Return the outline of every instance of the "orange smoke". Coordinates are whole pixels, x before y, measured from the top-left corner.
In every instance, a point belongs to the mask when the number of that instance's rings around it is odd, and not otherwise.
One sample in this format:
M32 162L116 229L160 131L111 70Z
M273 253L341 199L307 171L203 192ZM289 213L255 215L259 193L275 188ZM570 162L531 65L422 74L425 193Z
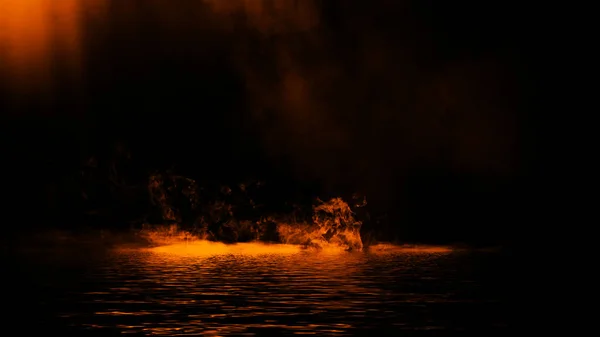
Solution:
M305 31L315 27L319 22L317 12L317 8L314 2L310 0L297 1L289 0L230 0L226 1L218 0L204 0L204 2L210 5L214 12L228 15L242 13L247 21L248 25L266 34Z
M510 64L501 56L483 55L476 59L446 61L442 56L432 55L429 44L437 46L426 18L422 19L402 4L381 6L347 2L335 8L336 24L325 18L326 14L315 1L206 0L226 28L235 27L234 34L247 30L235 57L245 78L254 121L269 154L289 160L299 175L326 181L352 181L377 191L388 189L389 179L404 170L428 165L447 168L458 172L510 174L517 166L515 159L517 142L514 104L511 100L515 94L515 80L506 75L511 72Z

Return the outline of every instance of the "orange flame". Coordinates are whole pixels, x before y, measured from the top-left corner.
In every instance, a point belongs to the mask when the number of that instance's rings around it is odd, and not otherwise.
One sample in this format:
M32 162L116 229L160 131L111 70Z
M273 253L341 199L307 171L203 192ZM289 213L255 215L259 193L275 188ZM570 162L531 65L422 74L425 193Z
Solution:
M193 241L194 242L174 244L152 248L150 250L157 253L164 253L172 255L195 256L233 255L259 255L282 254L293 254L301 251L301 247L296 245L275 244L255 243L240 243L228 245L223 243L203 240Z
M141 236L154 246L156 251L199 255L201 253L209 254L230 253L234 251L259 252L276 251L295 252L302 248L307 249L314 249L327 252L338 252L352 250L358 251L362 250L363 246L360 234L360 228L362 223L354 218L354 214L348 204L340 198L334 198L326 202L321 202L313 208L313 217L312 222L284 221L277 221L277 230L282 244L271 245L258 242L229 245L208 241L209 234L205 231L193 232L180 229L178 225L146 227L140 232ZM235 221L234 230L243 232L245 221ZM293 216L289 216L283 218L293 219Z
M278 223L278 231L284 243L300 244L322 249L361 250L363 246L360 234L360 228L362 223L354 218L354 215L347 203L340 198L333 198L314 207L313 223Z

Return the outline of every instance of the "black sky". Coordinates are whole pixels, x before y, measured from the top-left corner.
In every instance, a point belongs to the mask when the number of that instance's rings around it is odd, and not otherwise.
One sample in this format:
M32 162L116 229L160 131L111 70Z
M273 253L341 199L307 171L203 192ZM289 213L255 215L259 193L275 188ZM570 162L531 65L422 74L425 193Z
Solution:
M62 214L78 199L77 173L91 156L105 162L116 156L130 157L130 179L142 181L151 169L173 169L201 180L230 183L258 177L284 187L288 194L346 195L358 191L367 195L374 214L387 215L396 236L428 241L493 240L512 236L516 227L507 223L521 210L520 188L530 172L534 138L531 108L532 84L528 61L529 11L508 2L445 1L266 1L259 11L256 1L95 1L77 8L77 47L60 49L61 34L52 37L51 48L35 57L44 61L44 73L25 81L13 72L11 62L1 62L0 103L4 117L3 136L16 203L23 211L36 207ZM7 44L0 44L0 57L6 56Z

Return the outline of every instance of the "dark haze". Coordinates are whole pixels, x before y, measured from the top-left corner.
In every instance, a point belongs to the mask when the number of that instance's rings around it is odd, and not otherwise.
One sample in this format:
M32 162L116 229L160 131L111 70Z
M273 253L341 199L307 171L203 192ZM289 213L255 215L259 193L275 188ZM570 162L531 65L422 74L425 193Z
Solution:
M527 66L521 46L527 38L522 12L504 3L421 1L321 1L305 0L241 1L133 0L127 1L69 0L60 5L44 4L63 20L40 23L50 33L30 43L47 47L30 50L12 44L27 33L11 31L5 27L19 27L17 23L0 22L0 100L8 184L12 195L11 210L22 218L16 226L28 228L59 223L79 224L83 210L81 172L90 165L109 177L113 169L126 185L144 186L151 171L169 169L210 184L234 184L257 178L275 186L280 198L294 200L302 196L348 196L357 191L369 199L369 228L382 237L403 241L440 242L504 243L514 235L516 216L523 210L519 185L529 172L530 143ZM108 191L99 191L100 209L143 204L143 200L115 200ZM41 20L45 14L31 15L29 20Z

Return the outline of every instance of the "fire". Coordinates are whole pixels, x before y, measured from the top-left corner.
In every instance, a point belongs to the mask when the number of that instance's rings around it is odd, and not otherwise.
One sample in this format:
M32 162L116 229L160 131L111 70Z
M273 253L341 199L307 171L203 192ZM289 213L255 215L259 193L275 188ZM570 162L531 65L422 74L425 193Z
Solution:
M203 256L226 255L260 255L283 254L295 254L302 250L300 246L294 245L276 244L254 243L248 243L226 244L218 242L213 242L205 240L199 240L186 243L180 243L150 248L150 252L161 253L180 256Z
M206 233L183 230L178 225L146 227L140 232L141 236L149 242L152 247L147 249L153 253L166 254L172 256L195 256L206 257L220 255L253 255L294 254L306 251L322 253L337 253L363 250L360 232L361 222L356 220L348 204L340 198L335 198L327 202L322 202L314 207L313 222L277 222L277 230L281 239L281 243L267 243L259 241L229 244L208 240ZM414 245L399 245L388 243L381 243L367 247L365 251L370 254L445 254L453 252L455 248L448 246Z
M256 242L246 243L227 244L220 242L209 241L202 237L189 231L182 230L177 225L173 225L166 227L160 227L147 228L140 233L155 247L149 248L150 251L158 253L164 253L172 255L197 256L208 256L228 254L239 255L259 255L276 253L281 254L296 253L300 251L301 247L296 245L276 244L269 244Z
M340 248L344 250L361 250L363 246L360 234L360 228L362 223L354 218L354 215L348 204L340 198L334 198L327 202L320 201L320 204L314 207L313 223L282 223L278 224L278 231L283 243L300 244L323 249Z
M352 250L362 250L362 243L359 231L362 223L354 218L353 213L347 203L340 198L334 198L327 202L321 202L314 207L313 221L304 223L300 222L281 222L276 224L281 243L271 244L257 241L244 243L227 244L207 240L208 236L207 232L194 232L182 229L177 225L151 227L147 225L139 234L154 247L149 249L155 252L182 255L207 256L225 254L241 254L245 255L268 254L281 254L296 253L307 249L330 253ZM245 223L241 220L236 223Z
M176 223L171 226L146 227L141 233L147 241L156 246L200 240L218 241L231 243L250 242L273 242L296 245L300 245L306 248L343 250L362 250L363 244L360 235L361 222L356 217L350 206L341 198L333 198L327 201L318 200L312 208L312 214L309 210L296 214L267 214L258 208L246 185L242 184L234 188L223 186L219 192L206 194L194 180L169 173L163 174L156 173L150 176L147 188L154 206L161 214L164 223ZM366 205L365 200L353 207L362 207ZM306 215L313 215L309 220ZM183 229L177 226L183 224Z
M296 206L290 214L267 214L256 208L252 195L248 193L251 185L241 184L237 187L222 186L217 193L202 194L202 190L194 180L169 173L152 175L149 180L148 188L154 204L162 215L163 221L172 225L145 226L139 234L152 246L151 251L179 255L196 255L296 253L302 251L316 251L324 253L336 253L350 251L366 251L373 254L407 254L421 253L426 254L449 253L456 249L444 246L400 245L381 243L365 248L362 241L360 231L363 224L356 216L353 207L358 208L368 205L365 197L356 193L352 198L352 208L346 201L338 197L325 201L318 199L311 209ZM237 211L245 208L246 213L251 208L257 212L250 214ZM183 213L183 205L187 205L187 211Z
M159 230L151 236L162 245L150 248L144 248L149 252L171 256L190 257L207 257L223 255L242 256L277 255L285 255L296 254L308 251L321 254L335 254L347 251L344 246L326 243L316 249L311 246L306 246L295 244L273 244L257 242L228 244L200 239L195 238L190 234L184 231L174 231L172 236L163 235L174 229L172 228L164 232L162 237ZM446 246L414 245L397 245L386 243L383 243L371 246L365 251L371 254L446 254L455 251L452 247Z
M182 230L176 225L171 225L169 226L157 226L153 227L147 226L140 232L140 236L147 240L152 246L162 246L186 244L201 241L207 239L189 231Z

